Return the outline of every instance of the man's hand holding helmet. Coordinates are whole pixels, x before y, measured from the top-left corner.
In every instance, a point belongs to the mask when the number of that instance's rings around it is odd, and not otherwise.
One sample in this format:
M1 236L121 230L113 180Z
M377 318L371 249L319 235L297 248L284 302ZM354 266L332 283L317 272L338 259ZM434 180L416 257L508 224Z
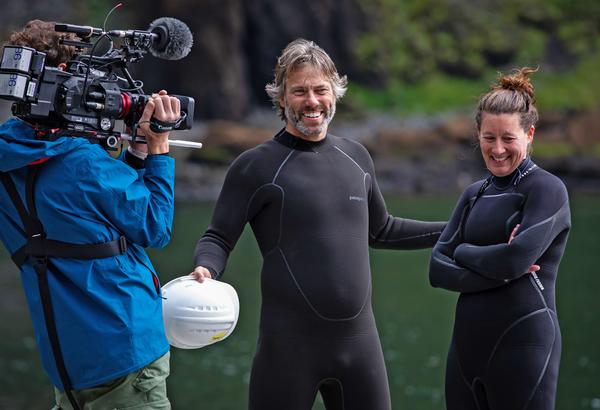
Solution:
M201 283L207 278L212 280L212 276L210 271L206 268L202 266L197 266L194 270L190 275L196 280Z

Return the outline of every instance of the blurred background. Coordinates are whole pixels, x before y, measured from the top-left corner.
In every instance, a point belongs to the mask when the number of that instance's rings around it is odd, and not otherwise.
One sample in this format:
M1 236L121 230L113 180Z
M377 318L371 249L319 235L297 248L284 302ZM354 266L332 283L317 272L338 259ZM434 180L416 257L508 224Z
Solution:
M191 271L194 243L205 230L229 163L241 152L271 138L283 125L271 107L263 86L272 79L276 58L288 42L300 36L315 41L331 55L340 73L348 75L349 88L329 131L362 142L371 152L390 212L401 217L446 220L463 188L486 173L474 139L473 113L478 97L489 89L498 74L521 66L541 67L533 77L540 117L534 142L533 160L565 181L571 197L573 229L559 275L557 289L558 313L564 338L557 409L600 409L600 302L597 296L600 284L596 268L600 227L600 4L598 0L363 0L280 1L270 0L127 0L107 20L106 29L146 29L154 19L165 16L178 18L188 24L195 38L191 54L182 61L164 61L149 56L131 67L134 78L144 81L146 94L159 89L196 98L194 129L178 133L175 138L204 142L203 150L173 148L177 160L176 205L173 239L166 249L149 251L163 282ZM428 251L403 252L371 251L374 307L386 360L394 409L444 409L443 384L446 353L454 315L456 295L429 287L427 276ZM259 278L261 258L251 232L247 229L233 253L224 278L238 289L242 314L235 333L223 342L200 350L188 351L174 349L169 389L174 409L246 409L249 372L255 348L260 301ZM0 335L0 409L50 409L53 393L41 367L17 272L3 248L0 252ZM109 10L118 3L104 0L5 0L0 18L0 40L5 38L33 18L101 28ZM10 117L10 104L0 100L0 121ZM314 409L324 408L318 399Z

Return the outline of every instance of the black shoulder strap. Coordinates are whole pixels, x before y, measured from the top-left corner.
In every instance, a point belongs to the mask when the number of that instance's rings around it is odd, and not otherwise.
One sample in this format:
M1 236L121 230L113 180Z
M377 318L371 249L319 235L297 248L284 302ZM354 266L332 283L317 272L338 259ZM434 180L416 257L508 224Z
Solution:
M97 244L85 244L85 245L69 243L47 239L43 240L43 249L40 242L32 241L20 248L11 255L13 262L20 267L25 263L29 256L45 252L48 256L65 258L84 259L97 259L104 258L126 253L127 247L126 237L122 236L120 238L109 242Z
M109 242L94 244L76 244L47 239L42 223L38 218L35 205L34 184L36 175L40 165L30 166L26 182L26 192L27 208L25 207L9 174L5 172L0 172L0 178L12 202L17 210L24 227L27 240L27 243L11 255L13 261L20 268L29 257L37 256L70 258L79 259L99 259L127 253L127 242L124 236Z
M28 213L18 194L16 187L11 177L5 172L0 173L2 182L18 212L24 226L28 241L26 247L29 254L32 258L33 266L37 276L45 323L57 370L67 396L74 410L81 409L72 392L72 385L64 361L57 330L49 287L47 273L48 259L44 247L45 233L42 225L38 218L33 198L34 187L38 166L33 166L28 169L26 184L26 196L30 212ZM33 248L37 248L35 254L29 253Z
M0 178L10 198L18 212L20 218L23 223L26 233L29 233L33 228L27 225L31 222L30 221L29 215L22 202L20 198L15 185L10 175L6 172L0 172Z
M118 240L105 243L89 245L74 244L46 239L44 227L37 215L34 192L35 182L40 165L29 166L26 182L26 193L27 209L19 195L13 180L8 173L0 172L0 178L22 221L27 239L27 243L12 255L12 259L20 268L28 260L32 263L38 279L38 283L46 326L58 373L69 401L74 410L80 410L81 408L74 396L71 382L65 365L58 335L47 274L47 268L50 263L48 256L87 259L103 258L125 253L127 248L125 239L122 235Z

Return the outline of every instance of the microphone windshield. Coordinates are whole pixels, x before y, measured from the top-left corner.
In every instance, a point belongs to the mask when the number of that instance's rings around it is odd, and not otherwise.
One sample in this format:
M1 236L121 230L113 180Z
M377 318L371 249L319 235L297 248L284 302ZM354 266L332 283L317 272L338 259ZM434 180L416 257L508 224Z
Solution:
M188 55L193 44L193 37L191 32L186 24L174 18L166 17L162 17L155 20L150 24L149 31L158 36L150 47L150 51L152 55L158 58L170 60L177 60L183 58Z

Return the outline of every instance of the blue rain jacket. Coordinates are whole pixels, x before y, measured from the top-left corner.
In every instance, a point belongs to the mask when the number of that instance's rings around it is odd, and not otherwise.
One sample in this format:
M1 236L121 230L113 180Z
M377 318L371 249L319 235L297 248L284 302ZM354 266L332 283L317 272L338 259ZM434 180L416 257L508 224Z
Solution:
M121 160L113 159L101 147L82 138L64 137L52 142L36 140L31 126L21 120L12 118L0 126L0 170L9 172L24 202L27 164L45 157L51 158L40 169L35 187L36 209L49 239L81 244L103 243L125 236L129 242L126 254L101 259L87 260L51 258L56 271L49 267L48 278L58 333L66 367L74 389L89 388L128 374L152 362L170 349L164 333L159 283L152 264L142 247L164 247L170 239L174 201L174 159L164 155L150 156L145 160L145 169L136 171ZM44 367L54 385L62 389L46 330L36 275L30 262L25 262L20 273ZM0 184L0 239L11 254L26 243L22 223L4 187Z

